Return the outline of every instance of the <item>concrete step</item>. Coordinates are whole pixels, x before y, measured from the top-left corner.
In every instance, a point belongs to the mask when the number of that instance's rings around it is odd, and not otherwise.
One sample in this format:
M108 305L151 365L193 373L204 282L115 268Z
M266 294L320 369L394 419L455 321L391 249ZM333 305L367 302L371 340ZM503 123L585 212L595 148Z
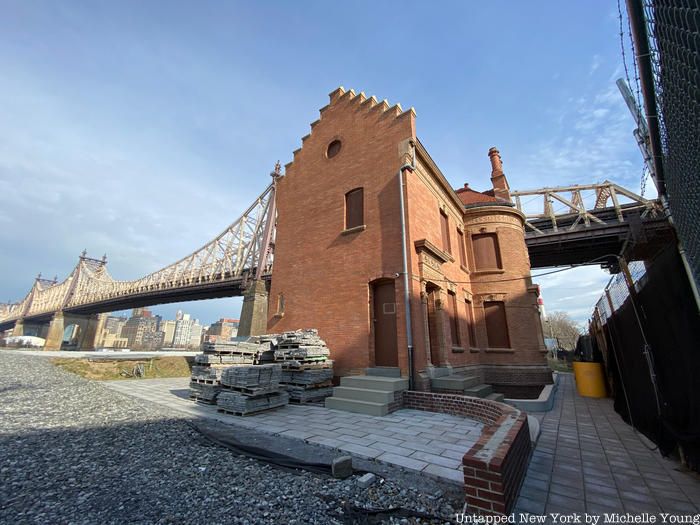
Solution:
M464 392L465 395L474 397L485 398L493 392L491 385L485 384L478 384L480 385L473 386L465 389Z
M499 402L503 402L504 400L504 395L499 393L491 393L484 398L487 399Z
M479 376L475 375L473 376L465 376L465 389L473 387L477 385L481 384L481 380Z
M340 383L341 386L346 387L394 392L408 389L408 380L401 378L395 378L371 376L347 376L341 378Z
M394 393L390 391L348 387L346 386L341 386L333 388L333 397L378 403L390 403L394 401Z
M440 377L434 377L431 381L431 387L435 389L443 389L460 391L460 392L479 383L479 379L478 376L465 376L457 374L452 374L452 375Z
M334 397L330 397L325 399L325 407L328 408L369 415L380 416L385 416L388 412L388 407L386 404L363 401Z
M448 390L463 391L466 387L467 378L463 376L455 375L450 375L448 376L440 377L436 377L431 379L431 387L434 389L441 389Z
M401 372L400 368L396 367L373 367L366 369L366 375L371 376L390 377L397 378L401 378Z
M430 377L435 378L441 377L448 376L452 374L452 370L451 368L443 367L435 367L431 369Z

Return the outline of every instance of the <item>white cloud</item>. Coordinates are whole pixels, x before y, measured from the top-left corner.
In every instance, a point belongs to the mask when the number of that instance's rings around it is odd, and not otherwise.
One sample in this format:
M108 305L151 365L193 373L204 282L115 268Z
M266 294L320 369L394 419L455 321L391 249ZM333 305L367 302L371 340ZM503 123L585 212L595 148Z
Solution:
M546 311L550 312L559 310L567 312L574 320L582 326L586 325L591 316L594 306L602 295L605 287L611 276L596 266L583 266L548 275L533 278L534 282L539 284ZM547 272L539 271L534 271L535 275Z

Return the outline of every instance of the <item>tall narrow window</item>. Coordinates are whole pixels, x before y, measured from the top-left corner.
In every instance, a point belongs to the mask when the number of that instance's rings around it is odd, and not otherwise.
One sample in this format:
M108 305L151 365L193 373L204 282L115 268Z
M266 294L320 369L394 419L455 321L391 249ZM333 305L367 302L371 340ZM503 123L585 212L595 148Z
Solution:
M456 294L448 290L449 316L452 342L452 346L460 346L460 339L458 319L458 314L457 301Z
M464 239L464 235L462 231L457 230L457 241L459 245L458 247L460 260L460 264L463 268L467 266L465 249Z
M483 234L476 234L472 235L472 240L475 259L476 270L502 269L502 264L497 235L494 233L485 233Z
M345 195L345 229L349 229L364 225L363 208L363 188L358 188L353 190L352 190Z
M510 348L510 341L508 333L508 327L506 317L505 304L500 301L484 301L484 307L485 321L488 340L488 346L491 348Z
M285 305L285 299L283 293L279 293L278 295L277 310L277 315L281 316L284 315Z
M470 300L465 300L466 315L467 323L467 331L469 339L468 343L470 347L475 347L477 346L475 333L473 312L472 308L472 304Z
M444 211L440 210L440 216L442 239L442 247L446 252L451 254L451 249L449 227L449 222L447 214Z

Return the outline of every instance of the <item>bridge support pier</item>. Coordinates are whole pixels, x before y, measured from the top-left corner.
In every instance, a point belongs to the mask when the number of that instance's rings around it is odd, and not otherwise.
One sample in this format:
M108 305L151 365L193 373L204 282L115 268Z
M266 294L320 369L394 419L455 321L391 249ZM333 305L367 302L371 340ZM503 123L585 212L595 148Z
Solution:
M102 314L96 314L92 315L86 316L86 323L84 329L81 334L78 350L84 351L95 350L98 345L99 339L103 329L106 318L106 316Z
M243 336L260 335L266 333L267 329L268 298L269 294L266 283L262 278L253 282L245 292L238 332L238 336Z
M87 351L95 349L105 321L105 316L101 314L85 315L78 315L66 314L62 312L57 312L51 320L45 342L44 350L60 350L63 343L64 333L66 328L72 325L77 325L79 329L77 340L77 350Z
M12 336L23 336L24 334L24 323L22 319L16 321L14 326L12 330Z
M62 312L56 312L50 322L48 332L45 341L44 350L60 350L62 345L65 326L64 325L64 316Z

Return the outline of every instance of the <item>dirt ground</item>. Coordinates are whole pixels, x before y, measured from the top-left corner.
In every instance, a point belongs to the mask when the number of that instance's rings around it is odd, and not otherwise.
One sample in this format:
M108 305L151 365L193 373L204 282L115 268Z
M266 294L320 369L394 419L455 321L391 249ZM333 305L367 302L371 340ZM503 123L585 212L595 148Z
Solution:
M137 359L120 359L92 357L83 359L65 358L57 358L50 360L54 365L88 379L99 380L134 379L145 378L149 379L158 378L186 377L190 375L190 363L187 357L171 356Z

